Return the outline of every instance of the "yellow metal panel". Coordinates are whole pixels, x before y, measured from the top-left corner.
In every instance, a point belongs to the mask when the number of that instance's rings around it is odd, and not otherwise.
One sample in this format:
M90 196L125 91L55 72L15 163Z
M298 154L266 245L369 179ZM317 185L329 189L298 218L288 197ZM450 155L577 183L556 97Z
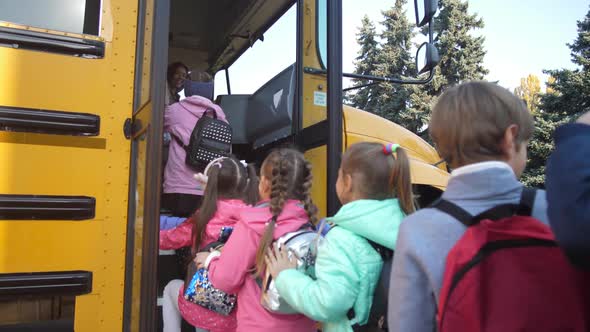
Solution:
M305 152L305 157L312 165L313 180L312 193L312 198L318 209L318 215L320 218L326 216L327 212L327 201L326 197L327 179L326 157L327 155L326 146L322 146Z
M315 94L323 94L327 93L327 84L325 75L317 75L303 74L303 106L302 127L306 128L327 118L327 110L326 106L319 103L314 102ZM305 0L303 6L304 13L303 18L303 66L306 67L319 69L321 66L317 55L316 32L316 0Z
M78 297L76 301L76 331L121 331L122 319L130 144L123 134L123 123L132 113L134 80L137 1L103 0L100 38L89 36L83 38L106 41L106 53L104 59L88 59L49 53L0 47L0 105L96 114L100 116L100 134L96 137L79 137L7 132L0 132L0 194L84 195L96 197L96 219L83 221L0 221L0 273L71 270L88 270L93 272L93 290L91 294ZM7 26L35 30L27 27L3 24ZM71 36L75 35L51 31L42 31Z
M350 134L366 137L366 139L394 143L398 143L408 150L409 154L426 162L433 164L439 162L441 159L435 149L422 139L408 130L392 122L386 120L374 114L356 109L349 106L344 106L344 112L346 131ZM440 167L444 170L444 165Z

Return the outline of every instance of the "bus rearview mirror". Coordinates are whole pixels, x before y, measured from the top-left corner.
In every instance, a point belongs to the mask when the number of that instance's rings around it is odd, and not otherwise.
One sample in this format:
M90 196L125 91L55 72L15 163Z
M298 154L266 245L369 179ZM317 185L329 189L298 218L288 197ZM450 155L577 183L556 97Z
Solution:
M439 54L437 49L432 43L424 42L418 49L416 55L416 67L418 75L429 72L437 65L440 60Z
M430 22L431 18L437 13L438 7L438 0L414 0L415 11L416 17L416 26L421 27Z

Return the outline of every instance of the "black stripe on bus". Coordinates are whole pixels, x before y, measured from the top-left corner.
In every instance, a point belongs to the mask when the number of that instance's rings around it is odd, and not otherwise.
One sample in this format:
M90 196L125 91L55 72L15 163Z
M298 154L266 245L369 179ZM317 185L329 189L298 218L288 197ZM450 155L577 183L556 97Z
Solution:
M35 109L0 106L0 130L7 131L29 132L50 134L83 136L95 136L99 135L100 129L100 116L92 114L54 111Z
M57 35L48 33L32 31L6 27L0 27L0 46L22 49L41 51L88 58L103 58L105 54L105 43L102 41L92 40L81 38Z
M86 220L95 218L95 211L96 201L94 197L76 196L48 196L26 195L10 195L0 194L0 220Z
M74 296L86 294L92 292L92 272L86 271L60 271L56 272L44 272L20 273L0 274L0 297L9 296L21 296L25 295L48 296L64 296L69 295Z

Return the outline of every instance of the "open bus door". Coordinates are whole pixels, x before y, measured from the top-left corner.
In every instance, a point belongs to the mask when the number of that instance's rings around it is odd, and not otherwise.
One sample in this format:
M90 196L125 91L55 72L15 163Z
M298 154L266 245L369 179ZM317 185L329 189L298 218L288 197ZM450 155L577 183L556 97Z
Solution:
M127 124L127 131L131 141L131 158L129 196L129 207L127 237L123 331L156 331L157 269L160 196L164 99L168 50L168 40L170 0L142 0L139 7L136 61L134 106L133 117Z

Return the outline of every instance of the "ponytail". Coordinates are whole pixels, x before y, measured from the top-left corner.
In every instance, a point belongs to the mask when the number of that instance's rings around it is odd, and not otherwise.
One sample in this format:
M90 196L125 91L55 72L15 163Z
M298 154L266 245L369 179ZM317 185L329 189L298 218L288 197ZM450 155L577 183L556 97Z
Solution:
M406 214L414 213L415 209L411 181L409 159L406 151L397 144L383 144L372 142L360 142L352 145L347 149L343 157L341 167L343 173L352 175L354 181L353 186L353 190L357 191L360 197L368 199L381 200L392 198L397 198L402 211Z
M200 208L193 216L192 240L193 244L192 250L194 254L199 251L200 244L207 225L210 219L214 216L217 211L218 189L218 181L221 168L217 167L213 167L207 172L208 178L206 188L203 196L203 200Z
M412 189L410 170L409 159L404 149L398 146L393 154L395 159L391 172L389 183L390 189L398 199L403 212L407 215L413 213L415 210L414 199Z
M245 191L245 197L244 199L246 203L252 205L257 203L259 199L259 188L258 190L259 183L259 179L257 175L255 166L252 164L248 164L246 168L247 170L247 183Z

